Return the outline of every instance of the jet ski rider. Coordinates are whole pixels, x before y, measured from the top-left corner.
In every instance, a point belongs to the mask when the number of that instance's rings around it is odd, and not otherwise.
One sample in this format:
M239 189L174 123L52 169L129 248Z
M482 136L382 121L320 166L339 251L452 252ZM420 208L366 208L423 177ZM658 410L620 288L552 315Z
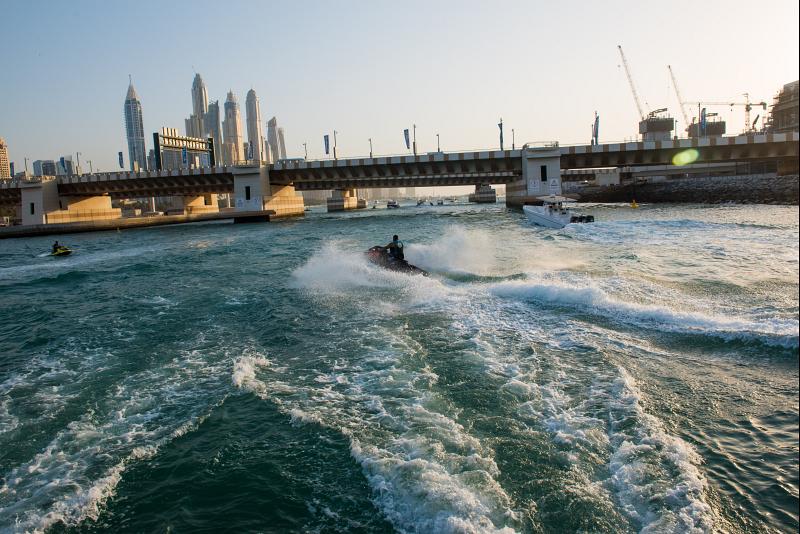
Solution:
M59 245L58 241L55 241L52 246L52 253L54 254L58 252L58 251L61 247L61 245Z
M385 247L388 249L390 256L397 260L404 260L403 243L399 239L398 235L393 235L393 240Z

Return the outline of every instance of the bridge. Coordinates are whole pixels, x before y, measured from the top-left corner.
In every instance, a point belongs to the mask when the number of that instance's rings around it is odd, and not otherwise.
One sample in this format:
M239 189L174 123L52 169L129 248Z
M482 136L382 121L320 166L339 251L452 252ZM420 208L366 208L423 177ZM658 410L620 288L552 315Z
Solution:
M764 134L595 145L561 146L555 143L512 150L495 150L319 160L281 160L271 165L247 164L184 170L100 173L77 176L46 177L33 180L10 181L0 184L0 205L17 207L24 225L79 221L88 218L113 218L122 216L111 204L111 199L169 196L184 197L186 213L204 213L216 211L216 194L231 194L234 199L234 210L240 212L267 212L274 216L301 215L304 207L298 191L333 190L327 208L332 211L364 207L355 196L356 189L402 187L476 186L476 201L495 201L491 185L506 184L506 204L516 206L535 201L536 196L561 192L561 170L621 166L673 165L678 155L689 153L693 163L776 161L781 169L797 172L799 133Z

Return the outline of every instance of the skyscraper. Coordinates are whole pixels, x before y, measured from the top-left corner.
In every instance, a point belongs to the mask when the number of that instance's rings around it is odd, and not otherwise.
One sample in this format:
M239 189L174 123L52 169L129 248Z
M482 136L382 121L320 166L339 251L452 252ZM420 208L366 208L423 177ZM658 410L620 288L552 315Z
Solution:
M202 119L208 111L208 97L205 85L199 73L195 75L192 87L193 114L201 118Z
M193 112L188 119L185 119L186 135L189 137L202 138L207 136L207 127L205 124L206 115L208 111L208 100L206 88L201 77L198 72L195 76L192 86L192 96Z
M76 166L73 161L71 155L61 157L56 167L57 175L68 175L66 176L74 175L76 170Z
M224 163L223 152L223 143L220 108L218 100L209 104L207 113L204 121L206 129L205 136L213 138L215 158L218 165Z
M243 147L242 125L238 102L232 91L229 91L224 107L225 118L223 122L224 142L223 158L227 164L232 164L238 161L244 160Z
M252 155L248 153L248 159L252 159L258 161L265 161L263 150L264 145L263 132L261 126L261 120L259 100L254 90L252 89L248 91L246 99L246 118L247 126L248 144L252 151Z
M12 177L8 155L8 146L6 143L4 138L0 137L0 179L7 179Z
M142 115L142 108L141 103L131 81L129 85L124 105L126 133L128 145L130 167L132 171L135 170L147 170L145 141L144 137Z
M278 127L277 132L279 153L281 159L287 159L286 150L285 140L284 133L284 127Z
M33 163L34 176L54 176L57 174L56 169L56 165L55 161L51 160L35 160Z
M267 141L270 149L271 161L273 163L281 158L278 139L278 130L276 117L273 116L267 123Z

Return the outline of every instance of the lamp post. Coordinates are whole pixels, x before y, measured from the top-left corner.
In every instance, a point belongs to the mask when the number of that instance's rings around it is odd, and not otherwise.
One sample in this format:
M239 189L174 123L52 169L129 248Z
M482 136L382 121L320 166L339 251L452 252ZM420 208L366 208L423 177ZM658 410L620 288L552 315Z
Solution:
M416 135L415 137L416 125L414 124L412 125L413 129L413 141L412 145L413 149L413 153L416 157L417 152L416 143Z
M369 138L369 147L370 145L369 156L371 160L373 157L373 149L372 140L373 139Z
M437 152L441 152L440 147L440 136L437 132L436 136L437 138Z
M306 161L308 157L307 152L307 144L305 141L303 144L305 156Z
M512 127L512 150L516 149L515 148L515 131Z

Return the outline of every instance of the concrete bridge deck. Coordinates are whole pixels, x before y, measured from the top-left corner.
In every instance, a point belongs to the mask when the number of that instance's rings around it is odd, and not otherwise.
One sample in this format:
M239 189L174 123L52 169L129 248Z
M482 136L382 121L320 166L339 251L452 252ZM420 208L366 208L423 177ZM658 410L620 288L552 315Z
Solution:
M283 160L266 167L272 185L293 185L297 191L384 187L414 187L488 184L508 184L518 179L522 172L521 149L516 150L437 153L329 160ZM696 163L724 162L798 158L798 132L784 134L763 134L663 141L551 147L560 154L562 170L614 166L671 165L676 154L688 149L697 149ZM218 166L210 168L168 171L120 172L56 177L59 194L66 196L86 196L104 194L122 198L156 196L199 195L213 193L233 193L234 166ZM24 182L13 180L0 183L0 204L18 204Z
M598 145L523 147L515 150L494 150L318 160L282 160L270 165L245 162L236 165L184 170L102 173L77 176L42 177L0 182L0 205L15 207L22 224L29 225L120 218L122 213L110 203L113 198L183 197L185 215L219 211L215 194L231 194L237 211L274 211L278 217L303 213L303 201L296 191L333 190L327 206L332 211L365 207L364 201L358 199L354 190L368 188L456 186L473 185L477 189L470 199L477 202L495 202L496 196L491 184L506 184L506 204L517 205L534 202L537 196L562 193L561 174L563 169L672 165L679 154L688 154L687 163L744 162L777 161L779 174L798 172L798 132L785 134L764 134L646 142L614 143Z

